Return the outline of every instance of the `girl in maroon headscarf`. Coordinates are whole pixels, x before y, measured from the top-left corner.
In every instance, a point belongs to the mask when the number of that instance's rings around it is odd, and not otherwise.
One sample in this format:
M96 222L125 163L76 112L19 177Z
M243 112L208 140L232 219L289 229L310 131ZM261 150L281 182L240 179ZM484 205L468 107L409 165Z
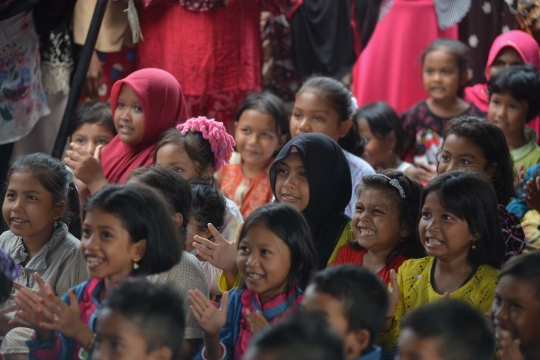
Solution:
M152 164L156 143L162 133L180 123L187 120L188 116L182 91L178 81L169 73L160 69L147 68L135 72L126 78L115 83L111 93L111 108L113 115L113 121L118 133L108 145L101 156L102 146L97 147L95 154L89 154L76 144L71 144L72 150L67 151L67 156L64 161L73 171L76 177L82 181L88 188L90 193L94 193L109 183L116 183L123 184L131 172L138 167L146 167Z

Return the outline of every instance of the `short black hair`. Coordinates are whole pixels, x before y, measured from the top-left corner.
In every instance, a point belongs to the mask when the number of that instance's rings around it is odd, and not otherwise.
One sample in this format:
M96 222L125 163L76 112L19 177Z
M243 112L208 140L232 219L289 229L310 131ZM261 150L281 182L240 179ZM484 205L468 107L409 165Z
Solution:
M422 55L422 64L424 64L425 59L428 54L433 51L438 50L442 50L448 53L454 57L457 65L459 69L460 74L463 74L467 72L467 69L469 57L469 48L463 43L457 40L442 38L440 38L431 43L424 51Z
M402 122L396 111L391 106L384 102L376 102L364 106L358 109L356 113L356 125L359 126L359 122L362 118L366 120L373 135L380 139L384 139L393 131L396 141L394 152L398 155L402 155L409 145L407 137L402 126Z
M407 314L401 321L402 330L409 329L413 331L415 335L423 339L430 338L435 338L440 341L439 354L443 360L492 360L495 353L495 339L492 331L486 322L482 313L463 301L452 299L444 299L439 301L423 305Z
M301 360L345 360L342 341L334 331L330 330L324 314L320 312L308 312L298 311L298 312L283 320L275 325L267 327L254 336L248 349L247 354L254 349L260 352L274 355L274 359Z
M297 98L303 92L307 90L314 90L321 93L332 105L339 115L339 122L343 122L350 119L353 123L349 131L345 136L337 141L341 148L359 157L362 155L364 148L364 140L359 136L354 118L356 114L357 106L356 101L353 97L352 93L340 82L330 77L322 76L314 76L306 80L296 95Z
M196 223L196 230L201 231L206 231L208 228L208 224L210 223L219 230L224 224L224 219L226 212L226 202L224 198L215 186L212 185L197 179L193 179L188 182L191 185L193 213L194 214L193 218Z
M396 206L399 211L399 222L407 227L410 232L408 236L404 237L388 255L386 261L388 267L391 261L401 254L408 258L420 258L426 256L425 250L418 237L418 214L420 210L420 200L423 189L422 185L417 181L408 177L404 173L394 170L383 170L373 175L364 175L358 189L358 197L363 189L373 188L386 191L389 197L394 197L397 203ZM380 175L397 180L399 184L405 193L405 198L401 198L400 194L397 188L391 185L388 179ZM358 249L363 249L356 241L351 245Z
M476 248L469 251L468 261L472 266L489 265L497 269L501 267L505 254L505 242L500 223L497 197L491 182L483 174L470 171L453 170L439 175L424 188L421 199L421 208L423 207L427 196L432 193L436 193L442 207L459 218L466 220L471 235L480 234L480 238L476 242Z
M89 101L82 104L76 109L70 124L69 137L71 138L75 131L83 125L86 124L97 124L110 131L114 137L117 133L116 129L114 125L110 104L98 101Z
M156 190L162 195L162 199L170 206L171 215L178 213L182 214L183 221L179 233L182 251L185 247L185 242L187 235L187 228L190 218L193 214L192 207L192 195L189 183L175 171L158 165L154 165L149 168L137 168L128 176L128 182L132 180L136 180Z
M235 122L238 122L243 112L247 110L257 110L265 113L273 117L275 121L275 125L276 133L280 136L285 134L288 140L290 139L289 128L289 113L283 101L278 97L269 91L265 91L252 94L245 99L236 112Z
M446 128L443 132L443 143L449 135L468 138L471 142L481 150L482 154L486 160L486 168L496 164L496 171L491 181L496 192L499 205L507 205L515 195L514 181L515 173L513 160L504 135L502 130L492 123L476 117L470 116L464 116L450 120ZM441 154L445 143L438 152Z
M540 114L540 89L540 76L539 72L534 65L530 64L511 66L501 70L490 79L488 83L488 88L490 99L494 93L502 94L509 93L515 99L519 101L524 100L529 104L526 122L531 121Z
M311 272L317 268L316 254L309 227L303 215L297 210L291 206L282 204L275 203L261 206L250 214L241 230L238 245L252 227L259 225L263 225L283 241L289 248L291 255L291 265L287 281L287 291L289 291L293 285L297 285L300 289L304 290L307 285Z
M91 197L84 209L83 216L92 211L103 211L119 218L128 232L133 243L146 239L146 250L144 256L139 262L139 268L133 270L132 275L137 276L144 276L161 273L169 270L180 261L181 255L180 241L172 220L168 206L159 196L156 192L144 186L135 184L120 185L108 185Z
M363 329L367 329L370 334L370 343L368 349L373 344L384 323L389 304L388 290L379 277L369 270L363 267L351 265L342 265L327 268L317 273L310 281L309 286L313 286L316 292L327 294L343 303L344 316L347 320L349 330L353 331Z
M183 300L178 293L166 285L150 283L144 279L126 279L121 282L113 285L108 293L104 303L103 309L108 309L120 315L136 326L139 332L145 340L147 353L163 346L170 348L173 354L173 359L179 359L180 352L182 347L185 328L185 313L183 305Z
M502 268L499 275L499 279L505 276L512 276L535 284L537 288L536 297L540 300L540 252L536 251L529 254L524 254L511 258Z

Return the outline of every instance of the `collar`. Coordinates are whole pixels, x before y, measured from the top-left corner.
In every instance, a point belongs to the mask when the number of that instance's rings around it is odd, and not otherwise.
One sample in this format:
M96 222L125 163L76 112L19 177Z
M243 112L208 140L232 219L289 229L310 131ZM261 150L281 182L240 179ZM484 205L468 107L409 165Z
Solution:
M359 358L356 360L380 360L382 355L382 351L380 346L376 345L372 345L372 350L369 352L363 355Z
M517 149L511 151L514 162L522 159L528 155L537 145L538 136L534 130L529 128L525 128L525 135L528 141L525 145Z
M48 269L47 258L48 252L64 239L68 233L68 229L67 225L61 222L57 222L56 229L51 238L30 261L26 264L25 268L36 271ZM15 245L10 249L9 254L16 264L20 264L24 262L28 256L25 249L22 237L14 235L15 239Z

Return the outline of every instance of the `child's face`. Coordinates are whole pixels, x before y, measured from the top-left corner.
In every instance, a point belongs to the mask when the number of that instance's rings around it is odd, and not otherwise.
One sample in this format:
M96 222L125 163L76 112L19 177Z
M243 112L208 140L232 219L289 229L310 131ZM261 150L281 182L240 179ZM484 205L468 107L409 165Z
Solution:
M143 258L146 244L146 240L141 240L137 243L133 243L130 236L123 223L119 218L104 211L100 210L95 210L87 213L84 220L81 241L81 250L85 259L91 277L96 278L104 278L109 283L120 280L128 276L132 272L134 262L138 262Z
M137 97L131 88L127 85L123 85L118 96L117 106L114 112L113 117L114 124L120 139L123 143L133 146L140 144L142 141L144 136L145 116L141 105Z
M463 85L466 80L465 75L461 74L458 66L455 57L446 51L442 50L432 50L425 56L422 75L424 88L431 98L435 100L445 100L454 99L457 95L459 88Z
M488 110L488 118L490 122L497 126L502 130L506 137L523 134L526 122L527 122L527 115L529 108L528 102L525 100L517 100L509 93L495 93L491 95Z
M485 174L488 178L492 178L496 169L492 167L486 167L486 160L483 155L481 149L477 146L467 137L451 134L446 137L444 142L437 170L439 175L440 174L453 170L466 170L478 172Z
M172 143L169 143L158 149L156 156L156 164L172 169L185 179L187 180L199 178L200 176L195 164L188 155L183 146L176 145Z
M85 123L79 127L75 130L71 137L71 141L83 147L84 150L93 155L97 146L101 145L105 146L114 138L114 134L112 134L109 130L98 123Z
M340 117L338 112L326 98L318 90L307 89L298 95L294 104L294 108L290 120L290 131L292 138L304 133L321 133L328 136L337 142L341 138L346 136L352 124L352 120L340 121Z
M433 256L440 260L447 262L462 258L466 259L470 250L471 242L477 238L470 234L468 225L465 219L461 219L448 211L441 205L436 192L431 192L426 197L421 212L421 217L419 223L419 233L420 239L428 255Z
M131 322L121 315L105 307L100 313L97 323L95 344L92 356L92 360L120 360L124 359L137 360L153 360L172 359L172 352L170 348L161 347L152 351L147 354L147 344L146 340L142 335L136 325Z
M235 126L235 138L237 150L240 154L245 165L262 170L266 167L276 151L279 149L282 144L280 137L276 131L276 121L271 115L257 110L250 109L243 112Z
M10 229L15 235L23 237L27 241L39 240L44 241L48 240L52 235L54 222L61 217L65 210L65 204L53 204L52 194L44 188L37 178L32 172L27 171L23 172L15 172L10 176L2 208L3 217Z
M305 210L308 205L310 197L309 190L309 186L305 169L301 159L298 153L291 153L288 157L281 161L278 167L278 172L276 178L275 187L276 197L279 203L283 203L291 205L300 211Z
M330 328L336 332L342 338L344 347L344 352L347 356L347 360L355 360L359 358L364 350L369 344L369 333L366 329L360 335L355 331L349 331L348 321L345 315L344 303L327 293L317 292L315 285L309 285L306 290L302 302L302 306L308 311L319 311L325 313Z
M405 328L400 334L398 342L399 360L444 360L439 354L439 349L441 345L441 341L437 337L423 338L419 338L413 330Z
M291 261L291 254L288 245L280 238L272 232L263 224L254 226L248 230L245 237L239 242L236 262L241 277L250 291L258 293L262 304L278 295L287 291L286 287Z
M372 132L368 122L365 118L359 118L358 127L359 135L365 139L364 150L362 157L374 168L385 168L389 162L389 157L391 157L395 147L395 137L390 136L386 139L382 139L374 135Z
M511 275L506 275L499 280L495 295L495 299L492 306L492 311L494 315L494 324L496 331L501 330L508 330L514 339L519 339L521 351L526 355L537 353L540 346L538 339L538 335L540 332L540 300L537 294L537 285L533 282L518 278Z
M408 235L407 229L400 225L399 212L399 197L387 190L383 190L374 188L363 188L356 204L356 210L352 219L352 228L358 244L369 251L378 252L394 248L399 242L401 238Z
M519 54L514 48L510 47L505 47L500 50L497 56L488 70L489 76L492 77L501 70L507 67L512 66L519 65L523 64L523 60Z

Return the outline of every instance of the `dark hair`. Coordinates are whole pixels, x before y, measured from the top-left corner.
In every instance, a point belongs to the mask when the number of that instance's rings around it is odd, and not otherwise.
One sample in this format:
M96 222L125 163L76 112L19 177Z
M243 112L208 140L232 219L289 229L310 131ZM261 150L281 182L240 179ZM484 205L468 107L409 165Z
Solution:
M281 321L275 325L267 327L254 336L246 353L246 359L253 360L250 356L254 348L258 352L274 354L273 359L302 360L345 360L345 355L343 351L343 344L338 334L330 329L326 320L325 314L318 312L308 312L299 311L291 316Z
M502 268L499 275L499 279L505 276L512 276L535 284L536 288L536 297L540 299L540 252L536 251L529 254L524 254L511 258Z
M386 266L388 266L392 260L401 254L408 258L420 258L426 256L424 248L418 238L418 228L417 224L420 211L420 200L423 188L419 182L410 178L401 172L393 170L383 170L374 175L364 175L358 189L358 197L363 189L372 188L385 191L390 196L394 198L399 212L399 216L400 226L404 224L410 232L408 236L404 237L389 254L386 260ZM382 175L398 181L405 194L405 198L401 198L398 189L390 184L388 180ZM358 249L363 249L358 243L354 242L352 246Z
M497 198L491 182L483 174L469 171L453 170L439 175L427 185L422 194L421 201L421 207L423 207L427 196L431 193L436 193L443 208L457 217L466 220L471 235L480 234L476 243L476 249L469 249L468 262L473 266L486 264L499 269L503 262L505 254L505 241L500 224Z
M443 142L450 135L454 135L458 137L465 137L482 151L482 154L486 160L486 164L485 171L496 163L496 170L491 181L496 192L498 203L505 205L509 203L512 198L516 196L514 186L514 178L515 172L513 164L513 160L504 135L501 129L491 123L476 117L464 116L465 117L455 118L450 121L443 133ZM444 143L439 152L440 155L443 149Z
M269 91L264 91L262 92L252 94L245 99L236 112L235 122L238 122L243 112L247 110L258 110L272 116L275 121L276 134L280 135L287 134L287 140L290 139L289 128L289 114L283 101L278 97Z
M363 117L367 122L373 135L380 139L385 139L392 131L396 139L396 142L394 150L397 155L402 155L404 151L408 148L408 140L403 129L400 118L393 108L385 102L376 102L364 106L358 109L356 113L356 125L359 126L359 122Z
M59 220L67 224L70 233L74 236L79 239L81 235L80 203L79 196L76 186L71 181L73 175L64 164L57 159L43 153L35 153L18 158L12 165L8 172L4 189L4 194L7 189L12 173L30 172L37 178L40 183L52 196L53 206L64 201L66 209L63 215Z
M199 180L193 179L189 181L193 198L192 203L193 207L194 219L196 222L196 230L201 231L207 231L209 222L218 229L224 225L224 219L226 212L226 202L224 198L216 188L216 187Z
M469 304L460 300L450 299L443 299L439 301L423 305L407 314L401 321L401 330L410 329L421 339L434 338L438 339L438 354L445 360L492 360L495 352L495 338L493 332L485 321L483 314Z
M530 64L513 66L503 69L493 76L488 83L488 88L490 99L494 93L502 94L509 93L515 99L519 101L525 100L528 104L527 123L540 114L540 103L538 100L540 97L540 74L534 65Z
M287 291L289 291L293 285L297 285L301 289L305 289L312 271L317 268L316 254L311 236L309 226L301 213L293 207L286 205L275 203L265 205L252 212L246 220L239 237L240 241L246 237L248 231L254 226L263 225L270 231L278 237L289 247L291 255L291 265L287 282Z
M374 343L377 336L383 325L389 305L389 301L388 290L379 277L366 268L352 265L343 265L327 268L317 273L310 281L309 286L314 286L314 290L319 293L325 293L338 300L343 304L343 315L347 319L348 329L353 330L367 329L370 334L370 343L364 352L369 352L371 347Z
M167 271L180 261L181 253L180 242L171 217L168 207L155 191L141 185L134 184L120 185L109 185L99 191L89 200L84 209L84 218L88 212L103 211L117 217L129 234L132 242L136 243L144 239L146 240L146 250L144 256L139 262L139 268L133 270L132 275L139 276L145 276Z
M92 101L88 102L85 102L78 107L77 108L70 123L69 137L71 138L77 129L86 124L97 124L110 131L113 136L117 134L116 128L115 128L111 111L110 104L98 101Z
M315 76L306 80L296 95L297 98L303 92L310 89L318 91L330 102L339 115L339 123L351 119L352 125L347 135L337 141L341 148L359 157L363 154L364 142L359 136L356 125L354 121L357 106L352 94L343 84L333 78L322 76Z
M429 45L424 51L422 55L422 64L424 64L426 58L429 53L433 51L440 50L444 51L448 53L454 57L459 70L460 74L466 73L469 59L469 48L463 43L459 41L450 39L441 39L436 40Z
M159 149L165 145L172 144L183 148L194 164L198 173L201 174L209 167L214 167L214 162L215 158L209 141L203 137L202 133L195 131L188 131L186 135L182 135L181 130L172 127L163 134L157 144L154 156L154 163L156 163L157 154ZM212 174L201 178L204 181L214 184L214 179Z
M0 248L0 302L4 302L9 299L13 288L13 281L17 279L20 275L20 270L19 265L15 264L13 260L9 256L9 255Z
M192 195L189 183L177 173L170 169L156 165L149 168L139 168L134 170L128 177L128 181L136 180L156 190L162 195L162 199L169 205L171 214L180 213L183 219L179 234L182 251L185 247L185 242L187 235L187 228L190 218L193 214L192 209Z
M185 328L185 314L183 306L183 300L176 291L164 284L154 284L142 279L126 279L121 282L112 286L106 298L102 312L107 309L119 314L135 326L146 342L146 352L148 353L162 346L170 348L173 354L172 359L178 359L182 348Z

